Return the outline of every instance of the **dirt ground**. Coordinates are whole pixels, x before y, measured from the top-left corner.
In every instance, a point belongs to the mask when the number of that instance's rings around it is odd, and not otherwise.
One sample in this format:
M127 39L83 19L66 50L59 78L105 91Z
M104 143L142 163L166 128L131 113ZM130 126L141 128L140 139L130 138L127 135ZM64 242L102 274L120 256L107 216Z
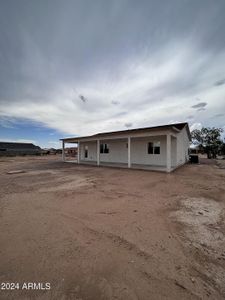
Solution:
M19 283L19 289L5 290L1 283L0 299L86 299L97 300L106 299L139 300L160 299L225 299L225 162L205 161L199 165L185 165L171 174L146 171L87 166L61 162L58 156L45 157L0 158L0 282ZM22 288L24 283L42 283L43 290ZM51 289L45 291L46 283L50 283Z

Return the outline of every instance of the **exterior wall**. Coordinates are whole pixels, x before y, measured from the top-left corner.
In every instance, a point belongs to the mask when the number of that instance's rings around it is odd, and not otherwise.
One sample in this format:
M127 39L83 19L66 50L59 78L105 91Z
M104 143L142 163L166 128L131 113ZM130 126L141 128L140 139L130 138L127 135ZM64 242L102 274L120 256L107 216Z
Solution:
M96 161L97 159L97 141L93 142L94 141L90 142L80 142L80 159L86 161ZM85 146L88 146L88 156L87 158L83 157L85 156Z
M127 139L122 139L118 140L108 140L100 141L100 145L102 143L107 143L109 146L109 153L100 153L100 164L101 162L105 162L114 163L112 162L119 163L128 163L128 152L127 143L128 143Z
M158 166L166 166L166 136L157 136L159 137L139 138L131 138L131 164L142 164ZM122 139L118 140L104 140L99 143L107 143L109 146L109 153L100 153L100 162L111 163L128 163L128 156L127 139ZM80 156L81 160L88 161L97 161L97 142L81 142L80 145ZM160 154L148 154L148 142L155 142L160 140ZM85 150L85 146L88 146L88 158L84 157Z
M174 138L172 135L171 138L171 167L173 168L177 166L177 138Z
M188 150L189 148L189 140L186 128L182 128L184 129L179 133L177 135L177 166L178 166L187 162L189 158Z
M166 134L170 132L165 131L165 135L154 136L146 137L131 137L131 167L133 163L134 164L154 166L159 166L166 167L167 163L167 158L166 154L167 144L166 145L167 138ZM117 139L101 140L100 143L107 143L109 147L109 153L100 153L100 162L107 163L121 163L128 164L128 150L127 145L128 141L126 137L122 139ZM171 135L171 167L175 168L178 166L183 164L188 161L189 140L186 128L184 128L181 132L174 134L177 136L175 137ZM80 142L80 160L87 161L97 161L97 140L93 141L84 141ZM148 154L148 142L157 142L160 141L160 154ZM85 153L85 146L88 146L88 157L86 158L84 157Z
M141 138L131 138L131 164L141 164L157 166L166 166L166 136L155 136L157 137ZM148 142L158 142L156 141L160 141L160 154L148 154Z

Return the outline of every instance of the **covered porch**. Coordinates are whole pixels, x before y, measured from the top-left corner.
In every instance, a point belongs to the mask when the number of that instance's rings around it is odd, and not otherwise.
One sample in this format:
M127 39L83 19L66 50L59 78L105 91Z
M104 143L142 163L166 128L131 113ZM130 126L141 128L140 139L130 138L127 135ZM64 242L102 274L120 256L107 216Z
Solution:
M76 144L77 148L77 156L73 161L69 160L68 162L75 162L78 164L86 164L94 166L104 166L111 167L128 168L149 170L169 172L173 171L177 166L177 138L175 133L165 132L159 133L160 132L154 133L142 134L130 136L116 136L96 138L86 138L62 139L62 160L66 162L65 151L65 144L70 143Z

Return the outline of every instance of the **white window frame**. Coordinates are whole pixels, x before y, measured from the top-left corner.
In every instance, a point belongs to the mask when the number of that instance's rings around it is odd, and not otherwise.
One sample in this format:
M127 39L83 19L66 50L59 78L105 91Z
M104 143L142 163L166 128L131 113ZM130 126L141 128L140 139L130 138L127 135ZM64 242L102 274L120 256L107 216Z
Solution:
M100 149L100 154L109 154L109 144L107 143L100 143L100 147L99 151ZM101 145L103 145L103 152L101 152ZM105 152L106 149L108 149L108 152Z
M161 153L161 142L159 141L149 141L147 144L147 154L150 155L160 155ZM153 144L153 153L149 153L149 145L150 143ZM159 146L159 153L155 153L155 148L158 148Z

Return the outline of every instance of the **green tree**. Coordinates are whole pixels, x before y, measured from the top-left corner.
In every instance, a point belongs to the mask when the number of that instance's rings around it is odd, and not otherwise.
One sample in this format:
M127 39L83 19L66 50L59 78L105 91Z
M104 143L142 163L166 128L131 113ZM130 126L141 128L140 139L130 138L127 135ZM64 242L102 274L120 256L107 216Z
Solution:
M192 140L193 143L198 145L204 149L207 154L208 159L209 158L216 158L217 155L220 148L223 143L221 139L221 134L224 130L222 128L218 128L212 127L213 128L205 127L204 127L200 130L196 129L191 132Z

